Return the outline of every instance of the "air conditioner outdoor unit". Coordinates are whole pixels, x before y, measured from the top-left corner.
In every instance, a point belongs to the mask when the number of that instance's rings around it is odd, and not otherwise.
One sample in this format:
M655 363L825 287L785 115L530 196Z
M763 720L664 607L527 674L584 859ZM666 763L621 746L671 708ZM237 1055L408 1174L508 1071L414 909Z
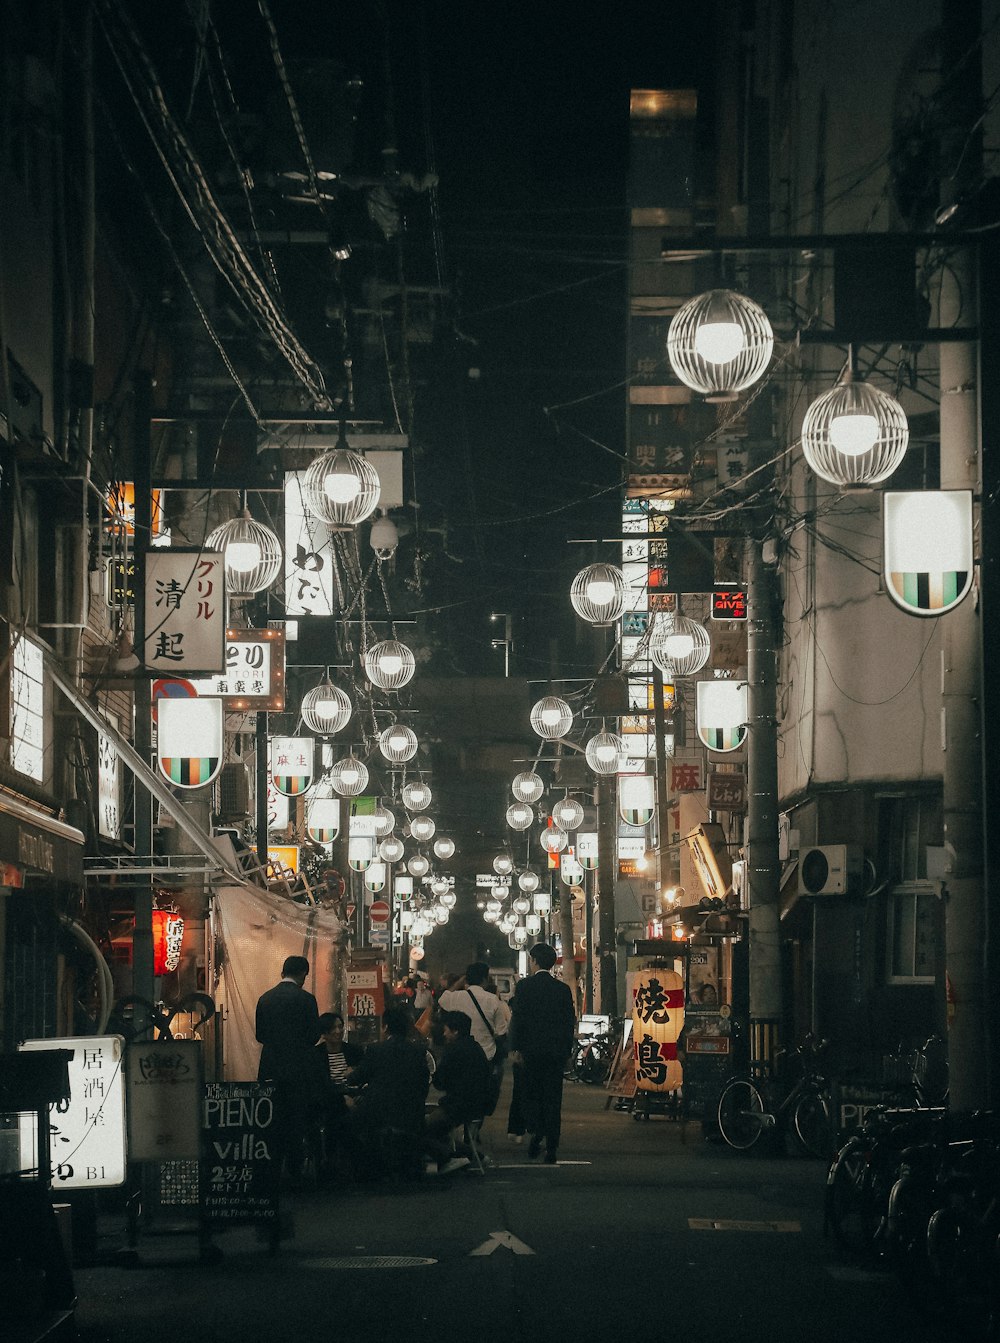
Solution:
M231 762L223 765L219 779L219 802L218 813L222 820L239 820L247 818L250 814L250 782L247 767L241 762Z
M803 848L799 855L798 888L800 896L846 894L855 886L863 871L863 851L860 845L837 844Z

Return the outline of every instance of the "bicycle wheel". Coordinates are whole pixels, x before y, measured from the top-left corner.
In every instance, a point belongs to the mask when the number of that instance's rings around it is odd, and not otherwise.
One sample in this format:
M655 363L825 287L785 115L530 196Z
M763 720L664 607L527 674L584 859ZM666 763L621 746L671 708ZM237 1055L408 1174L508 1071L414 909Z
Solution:
M764 1129L766 1108L760 1093L754 1084L747 1080L735 1079L726 1086L720 1097L717 1114L719 1129L726 1143L737 1151L749 1150L759 1139Z
M839 1246L850 1255L862 1259L870 1257L875 1252L876 1240L882 1220L875 1201L872 1169L867 1151L853 1139L836 1156L828 1177L827 1194L827 1208L830 1227Z
M807 1153L819 1159L829 1160L833 1146L832 1129L828 1105L822 1093L809 1091L803 1094L796 1102L793 1114L793 1124L797 1138Z

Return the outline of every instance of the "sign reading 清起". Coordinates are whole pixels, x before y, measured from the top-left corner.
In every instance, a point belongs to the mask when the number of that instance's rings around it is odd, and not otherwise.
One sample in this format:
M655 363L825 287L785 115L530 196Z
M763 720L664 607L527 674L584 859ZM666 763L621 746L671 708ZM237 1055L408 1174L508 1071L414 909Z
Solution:
M26 1041L19 1047L25 1051L73 1049L73 1058L69 1061L70 1100L49 1106L51 1180L60 1189L112 1187L124 1184L126 1171L125 1089L122 1065L124 1042L120 1036L90 1036ZM37 1168L40 1159L36 1119L32 1111L19 1114L20 1165L24 1169Z
M203 1117L204 1144L202 1166L202 1210L206 1220L218 1222L274 1221L277 1215L277 1186L278 1164L275 1149L274 1087L272 1083L225 1082L209 1084L205 1087Z
M190 548L151 549L145 556L144 627L143 666L165 674L222 671L225 665L226 612L223 557L222 553Z

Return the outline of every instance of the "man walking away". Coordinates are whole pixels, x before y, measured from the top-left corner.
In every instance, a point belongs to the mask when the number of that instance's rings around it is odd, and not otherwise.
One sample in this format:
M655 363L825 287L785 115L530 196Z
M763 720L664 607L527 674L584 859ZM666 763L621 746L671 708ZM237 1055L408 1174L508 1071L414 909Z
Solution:
M576 1022L572 993L567 985L553 977L551 972L558 956L551 944L540 942L530 949L529 958L532 973L517 983L511 1004L512 1016L509 1034L512 1050L511 1061L523 1063L524 1103L528 1131L532 1134L528 1154L532 1159L538 1156L544 1143L546 1164L555 1164L560 1136L563 1071L574 1042Z
M315 997L303 988L310 969L308 959L292 955L283 962L281 982L260 996L256 1006L256 1037L262 1048L257 1080L274 1082L276 1117L279 1121L280 1145L288 1177L294 1184L300 1180L304 1156L303 1149L310 1113L318 1100L319 1086L315 1048L320 1032L318 1006Z

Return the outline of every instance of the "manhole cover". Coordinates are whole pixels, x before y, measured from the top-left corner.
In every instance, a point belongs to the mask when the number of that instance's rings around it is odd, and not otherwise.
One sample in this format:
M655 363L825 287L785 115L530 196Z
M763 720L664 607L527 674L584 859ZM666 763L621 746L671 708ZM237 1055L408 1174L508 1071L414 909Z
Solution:
M304 1262L306 1267L318 1269L369 1269L408 1268L429 1266L438 1262L433 1258L405 1256L337 1256L333 1257L310 1259Z

